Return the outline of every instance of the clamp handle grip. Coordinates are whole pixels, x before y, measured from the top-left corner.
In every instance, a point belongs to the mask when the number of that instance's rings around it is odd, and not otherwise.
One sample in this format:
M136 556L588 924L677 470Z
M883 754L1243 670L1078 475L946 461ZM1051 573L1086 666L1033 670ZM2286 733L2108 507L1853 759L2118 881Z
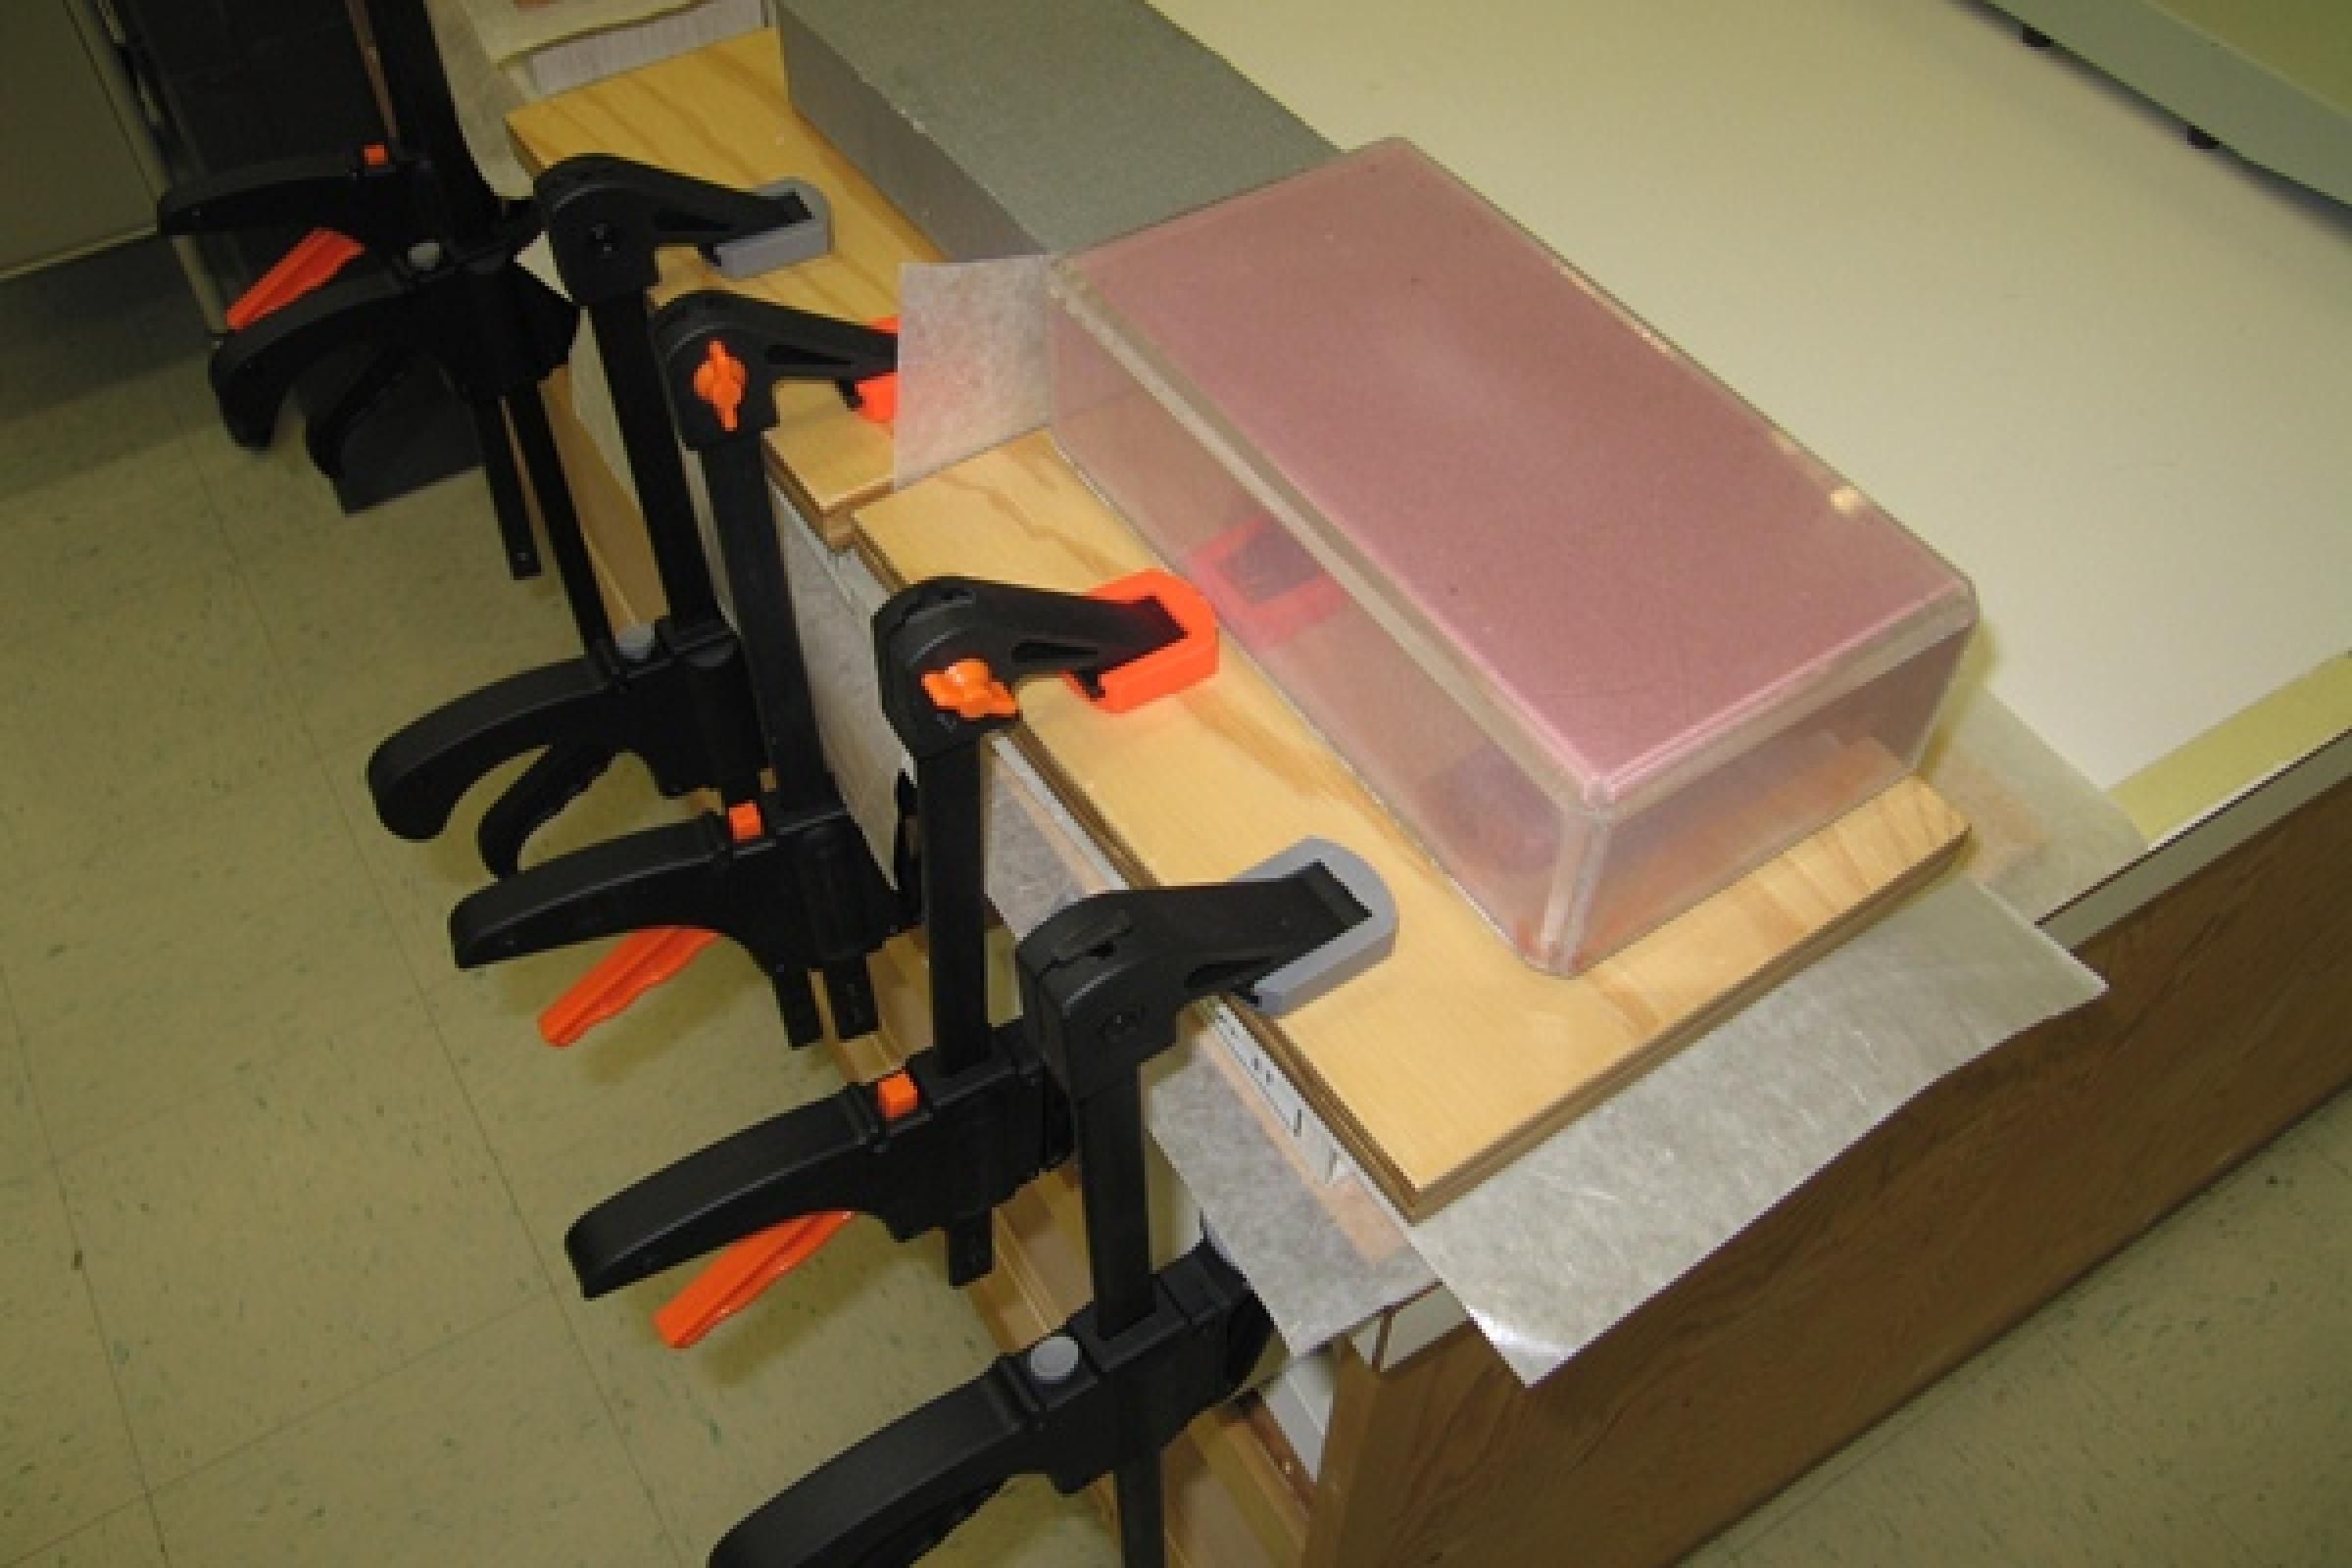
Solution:
M758 1123L658 1171L590 1209L570 1226L564 1243L584 1297L592 1299L775 1226L828 1211L864 1211L873 1200L862 1187L885 1126L920 1116L919 1106L906 1106L896 1119L885 1114L876 1088L856 1085Z
M786 1275L810 1259L857 1216L851 1209L825 1211L784 1222L728 1246L684 1291L655 1314L656 1329L672 1348L691 1348L720 1323L740 1312ZM875 1105L886 1123L912 1113L920 1098L912 1078L904 1071L889 1075L872 1085Z
M481 860L494 877L504 878L518 872L522 850L532 836L595 784L616 759L619 749L604 737L549 746L485 810L476 827L476 845Z
M1104 1475L1151 1463L1195 1417L1240 1393L1271 1338L1271 1321L1247 1282L1204 1242L1154 1276L1152 1312L1133 1333L1107 1338L1096 1332L1090 1307L1028 1351L1000 1357L979 1377L861 1441L761 1506L721 1539L710 1559L713 1568L899 1568L917 1560L1013 1476L1039 1474L1066 1495Z
M1010 1477L1037 1469L1033 1423L1019 1374L1002 1360L978 1378L863 1440L737 1524L713 1546L710 1568L904 1568L922 1557L990 1499Z
M384 741L370 757L366 776L380 821L394 835L419 843L437 837L447 826L459 801L483 776L502 763L539 748L560 748L582 757L592 751L609 758L620 748L621 704L612 695L610 673L593 658L577 658L522 671L475 690L416 719Z
M223 339L213 355L207 371L224 421L234 439L248 447L267 447L273 433L277 416L295 380L321 358L358 343L379 344L408 335L416 309L416 295L387 271L351 270Z
M714 932L691 927L661 927L633 932L538 1015L538 1027L545 1043L562 1049L577 1043L588 1030L624 1012L648 992L677 976L717 937ZM725 815L731 834L739 844L755 838L763 830L759 806L748 802L731 807Z

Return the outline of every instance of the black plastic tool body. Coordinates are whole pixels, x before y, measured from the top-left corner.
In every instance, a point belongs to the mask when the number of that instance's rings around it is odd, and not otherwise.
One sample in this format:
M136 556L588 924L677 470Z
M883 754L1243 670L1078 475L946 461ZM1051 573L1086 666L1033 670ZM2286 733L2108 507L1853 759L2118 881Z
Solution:
M990 1213L1042 1172L1058 1166L1070 1153L1072 1134L1063 1101L1016 1025L1008 1025L987 1061L952 1077L941 1074L934 1052L917 1053L904 1067L917 1091L915 1106L894 1118L881 1112L872 1086L860 1085L763 1121L683 1159L596 1206L572 1226L564 1244L585 1297L593 1298L787 1221L834 1210L870 1214L902 1242Z
M924 689L925 677L967 658L984 659L1014 680L1062 671L1089 679L1164 647L1182 632L1156 603L1122 604L965 579L940 579L901 592L875 615L874 637L883 705L917 762L916 825L930 932L928 956L935 1045L906 1063L919 1095L918 1109L901 1122L881 1119L866 1086L767 1120L681 1160L605 1201L575 1224L565 1244L584 1292L592 1298L781 1223L831 1208L875 1214L901 1241L935 1230L947 1235L951 1281L968 1284L993 1266L990 1215L1025 1184L1067 1158L1073 1140L1065 1094L1052 1083L1019 1025L990 1027L985 995L987 910L982 880L980 744L1013 718L1004 713L968 717L940 708Z
M595 332L666 606L653 627L617 641L603 620L581 623L583 659L514 677L424 716L389 742L369 770L379 813L393 831L415 839L438 836L460 797L488 769L543 746L546 751L485 812L476 838L485 865L502 878L515 873L528 838L583 793L623 754L642 758L665 796L709 787L732 804L756 798L764 760L749 681L734 629L721 615L651 347L646 292L658 279L662 248L707 247L808 220L799 197L766 198L602 155L565 160L539 176L534 194L559 272ZM550 681L600 694L558 714L531 701Z
M1116 1480L1123 1561L1131 1568L1156 1568L1165 1560L1159 1454L1193 1417L1239 1392L1271 1337L1270 1319L1238 1272L1205 1240L1163 1271L1152 1269L1140 1089L1143 1064L1174 1044L1183 1008L1208 996L1237 991L1327 945L1369 915L1336 877L1318 864L1268 881L1103 895L1081 902L1041 924L1016 950L1025 1035L1069 1106L1076 1137L1096 1300L1061 1331L844 1452L737 1525L714 1548L712 1568L878 1568L914 1562L1017 1474L1042 1474L1067 1494L1108 1473Z
M853 380L887 371L895 362L895 339L885 333L738 297L690 295L659 314L652 354L680 438L702 457L716 536L734 588L731 645L738 649L748 700L737 714L770 779L751 795L729 797L759 804L757 831L747 835L709 815L696 829L652 829L539 864L461 903L450 921L458 962L470 966L602 936L675 924L715 931L746 948L771 979L790 1039L803 1046L822 1037L810 976L823 980L837 1033L854 1037L879 1026L867 956L909 922L910 912L874 860L826 765L760 457L762 432L774 424L774 386L792 379ZM728 385L728 418L710 417L696 386L715 336L744 376ZM594 238L597 225L583 222L566 230Z
M308 446L323 472L340 472L342 439L412 358L428 360L447 377L472 418L509 567L517 576L535 575L541 566L527 504L509 442L519 446L576 616L585 612L580 588L594 585L536 387L567 352L574 312L522 271L514 258L538 231L533 209L502 200L484 181L466 145L423 0L368 0L368 15L396 128L389 145L338 157L279 160L176 185L158 202L159 228L171 234L283 226L333 228L368 251L373 276L340 278L230 335L216 354L211 375L226 427L243 445L267 446L292 381L324 358L365 348L368 355L340 400L314 425ZM401 309L387 309L386 284L409 297Z
M987 1059L993 1037L988 1018L986 939L991 917L985 892L985 789L981 747L989 735L1016 721L1016 711L964 712L939 702L926 683L966 661L978 661L1006 691L1025 679L1066 673L1091 689L1102 673L1177 642L1183 632L1167 611L1152 601L1127 604L967 578L938 578L912 586L886 603L873 619L880 698L887 718L915 764L916 851L929 942L928 979L934 1045L943 1071L952 1076ZM993 1265L993 1237L983 1216L947 1230L950 1277L959 1284L987 1273Z

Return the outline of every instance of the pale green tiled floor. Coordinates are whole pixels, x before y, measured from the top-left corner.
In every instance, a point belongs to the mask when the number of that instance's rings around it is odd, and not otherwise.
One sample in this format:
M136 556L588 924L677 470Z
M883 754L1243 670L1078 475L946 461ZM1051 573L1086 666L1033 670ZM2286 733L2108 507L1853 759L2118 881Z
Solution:
M720 1531L829 1453L984 1366L994 1347L931 1257L856 1227L782 1292L689 1355L662 1348L647 1321L664 1281L594 1304L578 1300L560 1239L580 1208L672 1156L837 1084L827 1066L788 1049L749 962L720 951L576 1052L540 1047L530 1017L587 960L561 956L466 977L450 965L443 925L451 902L481 879L465 826L435 846L400 844L376 825L360 775L374 741L433 704L495 675L568 652L569 624L551 587L507 580L477 477L345 519L292 438L259 458L220 434L203 378L203 335L167 254L148 246L0 287L0 620L17 652L0 705L0 1565L543 1565L570 1568L699 1562ZM945 1563L1092 1568L1111 1553L1088 1507L1022 1485L956 1540ZM563 829L576 843L665 812L624 769Z
M150 246L0 288L0 617L18 654L0 702L0 1565L613 1565L699 1561L719 1530L830 1451L984 1364L988 1341L931 1258L856 1227L782 1292L688 1356L662 1350L646 1323L661 1281L591 1304L571 1287L560 1236L579 1208L659 1161L830 1086L828 1068L787 1051L748 963L719 950L591 1044L560 1055L535 1045L529 1014L581 964L561 956L462 977L448 963L441 921L477 873L463 834L420 848L380 832L359 778L369 746L390 727L471 682L565 650L566 622L550 591L504 580L477 480L461 479L360 519L341 518L293 441L259 459L219 434L201 379L202 341L166 257ZM2347 1564L2352 1554L2352 1104L2338 1103L1701 1554L1711 1564ZM1002 1497L933 1561L1047 1568L1108 1563L1106 1538L1086 1510L1031 1486ZM593 838L661 810L619 778L563 831Z

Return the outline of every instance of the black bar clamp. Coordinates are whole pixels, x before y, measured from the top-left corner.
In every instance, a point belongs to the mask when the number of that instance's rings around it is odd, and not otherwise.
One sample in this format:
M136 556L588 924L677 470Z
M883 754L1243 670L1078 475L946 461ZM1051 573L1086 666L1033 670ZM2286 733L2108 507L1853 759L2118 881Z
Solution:
M875 1085L859 1084L752 1126L668 1166L594 1207L571 1226L564 1243L584 1296L591 1299L784 1223L835 1211L871 1214L901 1242L987 1217L1042 1172L1058 1167L1069 1155L1073 1137L1065 1106L1017 1025L1007 1025L988 1058L955 1077L942 1074L935 1052L917 1053L901 1069L913 1090L911 1107L884 1109Z
M1065 1495L1125 1465L1152 1464L1195 1417L1240 1394L1271 1339L1271 1320L1244 1278L1205 1241L1154 1277L1152 1311L1121 1335L1105 1336L1089 1308L1033 1348L1000 1357L979 1377L866 1438L748 1516L719 1540L709 1558L712 1568L901 1568L929 1552L1017 1475L1041 1475Z
M758 752L771 778L753 795L760 808L752 833L710 813L694 824L641 832L533 866L461 902L450 918L457 960L466 967L605 936L678 925L714 931L744 946L771 978L790 1040L806 1046L822 1037L809 973L823 977L836 1032L845 1038L873 1031L879 1020L865 959L913 916L883 876L826 766L770 505L760 435L774 422L773 388L785 380L863 378L894 366L896 341L890 334L734 296L692 295L663 310L655 323L655 352L681 438L702 457L717 538L734 592L734 629ZM708 376L713 347L740 375Z
M1099 685L1105 674L1137 668L1189 641L1188 662L1201 664L1200 608L1179 581L1154 576L1151 584L1182 607L1182 620L1156 598L1118 602L959 578L928 580L894 596L873 618L883 707L917 764L916 854L929 931L929 977L934 1045L907 1060L916 1109L897 1122L875 1113L873 1085L853 1086L827 1101L781 1114L686 1157L602 1203L574 1224L565 1244L584 1292L590 1298L773 1227L834 1209L876 1215L900 1241L937 1230L947 1235L950 1282L966 1285L994 1266L989 1216L1022 1187L1068 1157L1073 1138L1063 1096L1053 1091L1022 1029L989 1025L985 990L987 911L982 872L980 743L1018 714L1009 695L975 709L944 676L976 661L1011 681L1058 672Z
M1271 1320L1241 1275L1205 1240L1163 1271L1152 1267L1140 1075L1145 1062L1174 1045L1183 1008L1328 952L1377 915L1329 865L1314 861L1268 880L1096 896L1043 922L1016 950L1026 1035L1075 1127L1096 1299L1052 1336L855 1446L740 1522L713 1549L712 1568L881 1568L919 1559L1015 1475L1040 1474L1066 1494L1107 1474L1117 1479L1122 1551L1129 1568L1152 1568L1163 1560L1159 1454L1194 1417L1240 1393L1271 1339Z
M423 0L369 0L366 8L397 127L393 141L336 157L278 160L187 182L168 190L158 203L158 228L171 235L283 225L335 230L364 247L368 262L231 333L218 346L209 368L211 383L231 438L251 447L268 446L290 386L322 359L365 348L368 359L334 404L313 418L307 445L321 472L340 474L344 438L413 359L425 359L441 371L471 416L509 566L518 578L537 574L541 564L508 433L519 445L569 592L587 565L536 386L567 355L575 312L521 269L515 259L539 229L530 205L504 202L485 181L466 145Z
M764 758L737 632L720 614L651 349L645 291L659 278L659 251L673 246L719 247L811 220L808 202L742 192L612 157L589 156L561 162L540 176L535 194L559 272L596 333L667 608L653 625L614 635L599 609L581 621L583 657L511 676L428 713L386 742L369 763L370 790L386 828L412 840L430 839L443 831L459 800L489 770L535 750L543 755L486 810L476 834L482 860L496 877L514 875L529 838L592 785L623 754L641 758L665 797L710 787L730 804L755 798Z

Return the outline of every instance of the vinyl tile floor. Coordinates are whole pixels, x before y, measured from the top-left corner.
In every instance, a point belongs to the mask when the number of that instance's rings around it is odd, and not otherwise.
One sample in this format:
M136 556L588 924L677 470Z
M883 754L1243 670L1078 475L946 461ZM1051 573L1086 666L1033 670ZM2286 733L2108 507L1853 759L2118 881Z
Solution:
M447 906L477 879L463 831L430 847L395 842L372 819L360 775L372 741L446 695L566 649L568 624L551 587L506 580L478 477L458 478L350 519L289 437L258 456L221 436L204 384L204 335L167 252L150 243L0 286L0 613L17 661L0 693L0 1565L562 1565L698 1564L726 1526L840 1446L986 1364L988 1337L929 1255L860 1227L691 1355L662 1349L647 1321L662 1281L595 1303L578 1300L560 1242L581 1207L647 1168L832 1085L824 1063L788 1053L751 966L720 949L579 1051L539 1048L530 1016L584 961L574 954L460 975L440 936ZM2352 1564L2352 1102L2338 1102L1700 1553L1707 1564ZM1110 1563L1109 1540L1085 1504L1016 1485L930 1561L1052 1568ZM560 830L580 843L659 814L616 777Z

